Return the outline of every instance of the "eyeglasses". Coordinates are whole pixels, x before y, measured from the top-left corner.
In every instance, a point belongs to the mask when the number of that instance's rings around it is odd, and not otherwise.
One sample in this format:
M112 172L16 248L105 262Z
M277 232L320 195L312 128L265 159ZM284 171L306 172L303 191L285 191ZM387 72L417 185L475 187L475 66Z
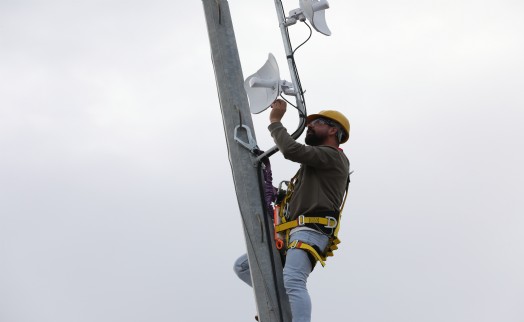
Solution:
M335 127L335 123L327 119L322 118L318 118L308 123L308 125L315 126L317 124L323 124L327 125L331 127Z
M327 125L331 127L335 127L337 130L337 135L339 142L341 142L344 135L344 133L339 125L333 121L323 118L318 118L313 120L306 125L310 126L314 126L317 124L323 124Z

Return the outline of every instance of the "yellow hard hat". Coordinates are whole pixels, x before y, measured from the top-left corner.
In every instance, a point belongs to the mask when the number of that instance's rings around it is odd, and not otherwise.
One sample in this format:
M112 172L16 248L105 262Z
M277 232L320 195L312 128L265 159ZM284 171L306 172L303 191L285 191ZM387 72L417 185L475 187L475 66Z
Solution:
M345 143L349 139L350 125L349 120L341 113L337 111L333 110L321 110L318 114L314 114L308 115L307 120L307 124L318 118L325 118L336 122L341 125L344 132L344 136L340 143Z

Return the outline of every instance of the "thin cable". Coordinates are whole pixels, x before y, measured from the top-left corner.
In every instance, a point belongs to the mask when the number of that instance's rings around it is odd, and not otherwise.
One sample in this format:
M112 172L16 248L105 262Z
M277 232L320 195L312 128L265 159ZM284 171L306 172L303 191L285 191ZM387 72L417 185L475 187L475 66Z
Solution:
M281 94L280 95L279 94L280 98L287 102L288 104L292 106L300 112L302 112L298 110L298 106L295 105L288 100Z
M309 41L312 36L312 29L307 22L304 22L304 24L308 27L310 32L308 38L296 48L293 50L292 54L293 56L295 52L303 45L307 42Z

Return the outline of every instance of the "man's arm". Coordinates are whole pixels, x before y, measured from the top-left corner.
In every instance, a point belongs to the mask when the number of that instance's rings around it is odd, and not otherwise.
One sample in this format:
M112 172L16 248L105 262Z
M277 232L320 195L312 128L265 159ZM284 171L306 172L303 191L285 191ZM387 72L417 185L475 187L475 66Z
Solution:
M301 144L295 141L289 134L280 122L286 112L286 102L278 98L271 106L272 108L269 119L271 124L268 127L272 135L277 146L285 158L292 161L317 167L325 166L329 166L331 163L332 154L337 152L330 150L334 149L327 146L312 147Z

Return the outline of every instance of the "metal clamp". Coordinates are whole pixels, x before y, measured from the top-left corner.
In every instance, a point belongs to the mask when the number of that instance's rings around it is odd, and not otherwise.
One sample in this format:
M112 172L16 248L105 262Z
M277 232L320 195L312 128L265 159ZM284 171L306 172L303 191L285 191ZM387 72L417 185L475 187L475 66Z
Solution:
M257 148L257 144L255 140L253 139L250 128L247 126L243 124L236 126L234 130L234 140L253 153L256 148ZM237 135L239 128L242 128L246 131L247 135L248 141L247 143L240 139Z
M299 226L303 226L305 223L305 216L303 215L299 215L297 219L298 224Z

